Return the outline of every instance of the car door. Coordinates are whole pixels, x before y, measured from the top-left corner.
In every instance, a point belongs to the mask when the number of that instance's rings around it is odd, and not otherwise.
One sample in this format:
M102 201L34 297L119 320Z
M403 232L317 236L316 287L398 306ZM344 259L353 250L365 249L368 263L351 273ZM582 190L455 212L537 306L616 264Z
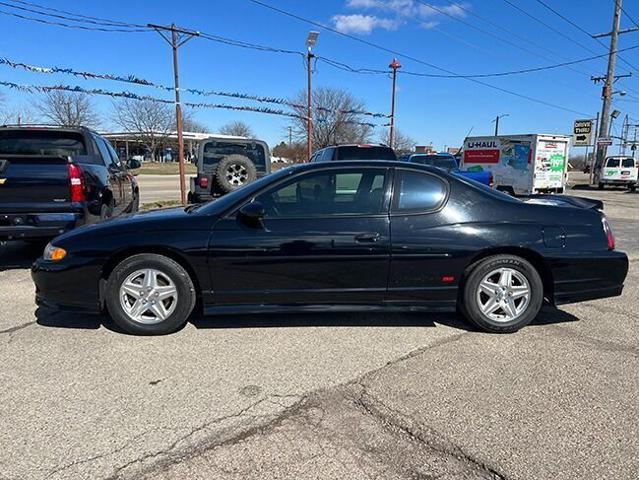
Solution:
M390 198L390 169L377 167L327 168L316 171L306 172L279 183L254 197L252 201L264 207L265 214L259 225L248 224L236 210L219 221L214 227L209 247L211 280L215 305L236 304L347 304L381 303L385 295L388 277L390 240L388 205Z
M432 307L449 307L455 304L457 280L451 252L455 252L455 234L451 226L460 219L451 218L452 212L444 210L448 198L449 186L447 180L433 173L423 171L396 169L390 215L392 236L391 263L388 287L387 304L428 304Z
M107 169L109 182L108 189L109 189L113 199L112 206L113 207L112 216L116 216L122 213L124 206L124 193L122 171L120 167L113 162L105 141L100 137L94 135L93 137L102 158Z

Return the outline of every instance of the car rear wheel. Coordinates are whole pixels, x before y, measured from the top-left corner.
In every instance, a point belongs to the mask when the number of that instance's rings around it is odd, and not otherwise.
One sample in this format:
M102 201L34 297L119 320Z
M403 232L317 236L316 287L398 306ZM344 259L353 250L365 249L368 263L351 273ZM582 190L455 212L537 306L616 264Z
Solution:
M528 324L537 316L543 301L543 283L537 270L527 261L520 257L509 255L498 255L484 259L472 267L463 291L461 309L467 319L484 331L495 333L508 333L516 331Z
M107 308L114 322L126 332L141 335L160 335L174 332L183 326L195 305L196 297L192 280L183 267L170 258L155 254L138 254L125 259L116 267L109 277L105 291Z

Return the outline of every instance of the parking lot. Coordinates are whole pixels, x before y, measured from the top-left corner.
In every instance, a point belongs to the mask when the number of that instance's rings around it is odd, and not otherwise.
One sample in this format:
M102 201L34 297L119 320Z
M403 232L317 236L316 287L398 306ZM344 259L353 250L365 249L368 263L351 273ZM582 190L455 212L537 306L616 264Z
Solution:
M636 306L639 301L639 195L620 189L600 191L577 185L571 194L603 199L620 249L627 252L632 262L623 296L552 309L546 307L534 324L513 335L479 334L453 314L311 314L196 318L177 334L161 337L136 337L119 333L103 318L36 310L28 265L40 252L17 242L0 247L0 446L0 479L157 478L229 479L308 478L348 478L637 479L639 475L639 320ZM584 182L583 175L574 175L573 182Z

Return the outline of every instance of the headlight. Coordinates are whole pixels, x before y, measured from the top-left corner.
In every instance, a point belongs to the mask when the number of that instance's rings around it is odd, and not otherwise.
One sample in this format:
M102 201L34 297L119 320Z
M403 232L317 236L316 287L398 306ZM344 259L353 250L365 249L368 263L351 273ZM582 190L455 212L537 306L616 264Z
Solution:
M43 259L51 261L59 261L65 258L67 254L66 250L59 247L53 246L50 242L45 248L43 255Z

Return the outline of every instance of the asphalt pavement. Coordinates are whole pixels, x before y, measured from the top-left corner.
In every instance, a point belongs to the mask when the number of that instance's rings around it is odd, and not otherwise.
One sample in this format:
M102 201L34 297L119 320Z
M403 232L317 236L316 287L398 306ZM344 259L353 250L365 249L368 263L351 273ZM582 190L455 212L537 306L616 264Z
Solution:
M162 201L175 201L180 199L180 190L179 175L153 175L145 174L136 176L138 182L141 195L141 203L148 203ZM189 176L186 177L186 188L189 189Z
M492 335L476 332L454 314L313 314L196 318L177 334L163 337L134 337L117 332L106 318L56 313L35 308L28 266L39 251L14 242L0 249L0 479L152 478L157 479L300 479L419 478L466 479L639 479L639 315L637 311L639 277L638 194L580 188L570 193L603 199L620 248L630 253L631 269L623 296L552 309L546 307L534 324L513 335Z

